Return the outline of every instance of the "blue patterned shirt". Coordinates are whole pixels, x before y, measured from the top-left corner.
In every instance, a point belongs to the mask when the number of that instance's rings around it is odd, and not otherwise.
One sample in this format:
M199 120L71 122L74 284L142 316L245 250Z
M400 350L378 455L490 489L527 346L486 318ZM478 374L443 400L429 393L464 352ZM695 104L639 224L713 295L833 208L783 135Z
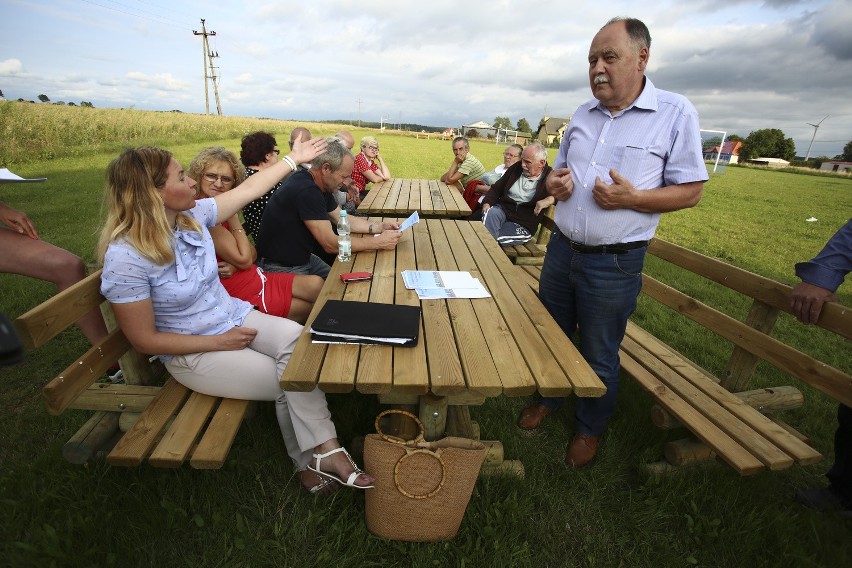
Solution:
M166 265L158 265L142 255L124 239L111 242L106 252L100 290L109 302L117 304L152 299L156 330L163 332L196 335L217 335L241 324L252 308L251 304L230 296L222 285L218 276L217 263L213 241L207 228L216 224L217 210L215 199L197 200L195 208L185 212L198 220L202 226L202 232L176 230L173 243L176 261Z
M697 110L684 96L655 88L647 77L642 93L630 106L614 115L596 99L592 99L579 107L567 127L553 167L571 169L574 186L572 197L556 204L555 223L563 234L574 241L589 245L611 244L647 240L653 237L660 218L660 213L644 213L629 209L604 210L596 204L592 196L596 176L606 183L613 183L608 170L614 169L640 190L658 189L666 186L708 180L708 175L703 159Z

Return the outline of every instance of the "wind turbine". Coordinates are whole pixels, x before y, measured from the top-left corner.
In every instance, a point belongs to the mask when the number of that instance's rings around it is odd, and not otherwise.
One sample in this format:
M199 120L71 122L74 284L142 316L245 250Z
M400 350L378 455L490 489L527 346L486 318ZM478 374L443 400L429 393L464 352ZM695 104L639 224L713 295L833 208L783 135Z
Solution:
M807 162L809 158L810 151L818 129L821 123L831 115L828 115L816 124L806 123L807 124L814 127L814 131L806 156L805 161Z

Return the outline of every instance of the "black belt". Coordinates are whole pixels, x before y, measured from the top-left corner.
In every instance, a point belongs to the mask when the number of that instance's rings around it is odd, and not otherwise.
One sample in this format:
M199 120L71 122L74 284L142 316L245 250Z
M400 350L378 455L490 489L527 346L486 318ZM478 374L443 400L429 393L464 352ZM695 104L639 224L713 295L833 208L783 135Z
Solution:
M647 246L649 241L639 241L624 243L620 243L592 246L578 243L569 239L569 245L573 250L582 254L623 254L631 250Z

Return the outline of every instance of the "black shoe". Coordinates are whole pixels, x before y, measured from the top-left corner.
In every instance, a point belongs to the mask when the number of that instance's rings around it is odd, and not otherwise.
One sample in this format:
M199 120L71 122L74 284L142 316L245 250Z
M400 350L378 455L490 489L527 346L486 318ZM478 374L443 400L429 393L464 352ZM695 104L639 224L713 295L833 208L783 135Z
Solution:
M852 504L848 503L844 503L841 496L830 488L822 488L799 491L794 495L798 502L810 508L821 512L852 511Z

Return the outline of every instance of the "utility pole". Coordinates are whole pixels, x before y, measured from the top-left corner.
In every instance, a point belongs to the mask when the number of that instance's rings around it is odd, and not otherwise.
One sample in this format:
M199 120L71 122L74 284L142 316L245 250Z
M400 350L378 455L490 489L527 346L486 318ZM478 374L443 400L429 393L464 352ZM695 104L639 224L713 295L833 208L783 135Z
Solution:
M805 161L807 162L809 158L810 151L816 135L818 129L821 123L831 115L828 115L816 124L806 123L807 124L814 127L814 132L812 138L807 151Z
M358 109L358 126L360 129L361 125L361 105L362 101L359 97L359 99L357 99Z
M205 19L201 19L202 28L202 32L198 32L193 29L193 34L202 36L203 61L204 65L205 101L206 114L210 114L208 85L207 83L209 78L213 85L216 102L218 116L222 116L221 107L218 90L218 85L215 68L213 65L213 58L219 58L218 52L214 53L209 47L208 36L216 36L216 32L212 30L209 32L206 30Z

